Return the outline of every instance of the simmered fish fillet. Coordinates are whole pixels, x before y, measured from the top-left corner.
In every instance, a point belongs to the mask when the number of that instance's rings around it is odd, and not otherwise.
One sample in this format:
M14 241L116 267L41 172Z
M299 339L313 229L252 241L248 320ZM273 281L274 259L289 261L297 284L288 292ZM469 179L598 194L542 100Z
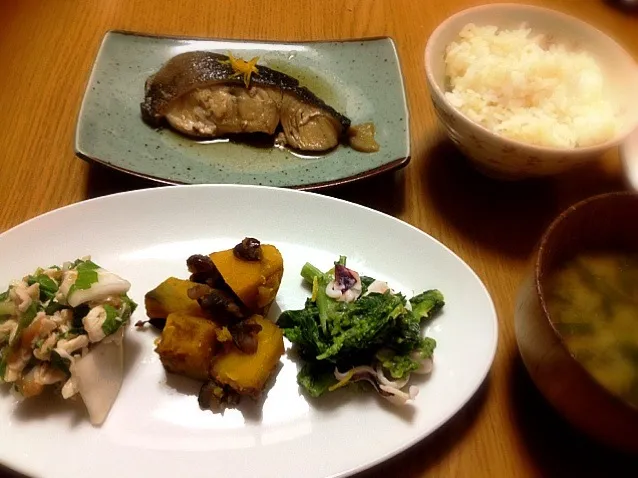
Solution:
M248 88L228 63L228 56L200 51L184 53L172 58L155 74L148 78L145 87L145 99L141 106L143 120L153 126L160 126L165 121L173 128L185 134L197 137L214 137L237 133L259 133L274 134L281 123L283 142L296 149L311 151L324 151L336 146L349 128L350 120L325 103L305 87L300 86L296 79L266 67L256 66L257 72L251 76Z
M185 94L173 101L166 113L166 119L173 128L187 135L206 137L220 136L231 133L250 133L261 132L273 135L279 123L279 111L281 107L282 97L281 91L273 88L252 87L248 89L243 86L226 85L222 84L203 88L199 88Z

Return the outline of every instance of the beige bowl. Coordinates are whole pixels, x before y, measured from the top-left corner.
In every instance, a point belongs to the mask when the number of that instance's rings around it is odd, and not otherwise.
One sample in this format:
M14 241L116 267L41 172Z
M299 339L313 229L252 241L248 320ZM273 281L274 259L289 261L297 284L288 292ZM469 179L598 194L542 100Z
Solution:
M557 174L596 158L607 150L620 143L638 123L638 97L635 93L638 83L638 66L631 56L616 42L600 31L584 22L564 14L543 8L514 4L493 4L464 10L445 20L430 36L425 51L425 63L427 80L435 110L451 139L479 170L490 176L502 179L519 179ZM511 140L498 135L472 121L449 103L444 94L446 85L444 56L447 45L456 39L459 32L468 23L479 25L492 25L504 28L516 28L526 23L534 32L549 34L555 41L586 50L596 59L605 73L616 103L622 106L622 127L617 136L611 140L595 146L570 149L542 147Z
M568 209L555 220L544 235L534 262L533 270L521 287L515 311L515 332L522 359L533 381L541 392L557 411L576 427L593 437L611 446L638 454L638 410L603 388L569 352L560 334L554 326L546 302L547 292L547 277L563 260L569 258L575 251L591 248L638 250L638 193L610 193L588 199Z

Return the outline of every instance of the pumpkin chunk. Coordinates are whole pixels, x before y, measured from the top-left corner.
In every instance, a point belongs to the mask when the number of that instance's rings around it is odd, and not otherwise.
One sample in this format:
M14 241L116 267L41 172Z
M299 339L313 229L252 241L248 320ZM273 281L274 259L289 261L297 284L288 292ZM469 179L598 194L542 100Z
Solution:
M199 380L207 380L208 378L210 364L216 350L216 333L218 327L211 320L181 312L169 313L156 350L165 369L169 372L187 376Z
M283 334L280 328L270 321L260 316L256 315L248 320L253 320L262 327L257 336L258 344L257 351L253 354L246 354L233 346L214 358L210 371L210 376L220 384L227 385L242 395L249 395L255 398L259 397L266 383L279 362L281 356L284 352Z
M204 316L197 301L189 298L187 292L191 287L198 286L195 282L179 279L174 277L170 277L145 295L145 305L147 314L149 318L165 318L170 314L176 312L184 312L191 315L200 316Z

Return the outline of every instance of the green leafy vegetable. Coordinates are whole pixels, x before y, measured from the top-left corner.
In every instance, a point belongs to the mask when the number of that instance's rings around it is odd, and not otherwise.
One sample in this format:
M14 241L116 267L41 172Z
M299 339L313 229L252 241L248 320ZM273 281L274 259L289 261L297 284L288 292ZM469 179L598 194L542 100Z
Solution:
M15 305L12 301L8 300L0 302L0 321L1 321L15 315L17 311Z
M305 364L298 374L297 379L298 384L304 388L308 393L311 396L316 398L328 391L329 387L337 383L333 373L333 367L328 367L318 366L315 364Z
M122 294L120 297L124 304L128 305L127 306L126 318L130 317L134 312L138 306L136 302L135 302L126 294Z
M7 289L6 291L0 294L0 322L5 320L12 316L16 315L16 309L15 304L11 301L9 297L9 293L10 289Z
M64 305L54 300L51 300L47 305L44 310L47 315L52 315L56 312L65 309L69 308L69 306Z
M91 308L86 304L81 304L73 308L73 312L72 325L75 328L79 329L83 329L83 323L82 319L87 316Z
M424 337L422 340L420 345L417 350L421 358L425 359L426 358L432 358L435 349L437 344L435 339L428 337Z
M436 341L430 337L426 337L421 340L419 345L409 354L399 354L391 349L382 349L376 355L377 360L381 363L384 369L389 372L393 379L401 379L405 377L410 373L421 368L421 363L419 359L426 359L432 357L436 345Z
M89 260L84 261L77 259L72 267L77 271L77 277L73 285L69 289L68 297L78 290L86 290L91 288L93 284L97 283L99 280L99 276L97 271L101 267Z
M412 312L421 319L425 319L438 312L445 304L444 298L441 292L437 290L428 290L411 298L410 301L412 308Z
M106 312L106 319L102 325L102 329L105 335L109 335L117 331L122 324L123 323L122 318L118 316L117 310L111 305L106 304L102 306Z
M286 311L281 314L277 322L278 326L283 329L285 336L292 342L299 345L303 354L311 357L315 357L321 354L328 348L328 344L325 342L324 335L319 328L319 313L317 305L308 298L304 309L297 311Z
M58 338L60 340L62 339L69 340L76 337L80 335L85 335L87 334L86 330L82 327L83 328L71 328L66 332L60 335Z
M311 285L312 285L315 277L320 277L324 275L323 272L318 269L310 263L304 263L306 264L302 267L301 274L305 281Z
M55 295L58 290L58 284L52 279L46 275L42 274L32 276L27 277L27 283L29 286L38 283L40 292L40 300L45 301L52 299Z
M73 284L69 289L68 297L70 297L75 291L80 290L85 290L90 289L93 284L97 283L99 279L98 274L96 270L89 268L84 269L77 269L78 274L76 280Z
M376 357L382 365L384 369L388 371L393 379L401 379L410 373L418 369L421 364L409 355L399 355L388 349L376 353Z
M367 292L369 287L375 280L374 278L366 276L360 276L361 283L362 287L362 295L365 295Z
M67 374L71 374L69 369L70 365L70 360L59 355L58 351L52 350L50 356L50 361L52 366L62 371Z
M334 276L329 273L325 274L311 264L307 262L302 268L301 274L304 279L313 286L313 293L319 316L320 327L325 335L327 332L328 310L330 306L330 300L325 291L326 287L333 278Z
M10 346L12 346L20 340L23 331L32 323L38 312L37 301L32 301L29 307L23 313L20 317L18 321L18 326L12 341L10 342Z
M282 313L277 322L288 339L297 346L301 357L306 363L297 376L298 383L313 397L325 393L336 381L334 374L335 366L343 372L358 366L380 363L393 379L402 379L421 367L421 361L432 356L436 343L433 339L422 336L422 322L430 318L444 306L444 297L439 290L429 290L415 296L408 302L403 294L390 292L365 294L375 278L361 275L362 294L352 302L337 301L326 295L325 290L329 282L334 279L334 268L325 273L307 262L300 271L304 281L312 286L313 297L306 300L305 307L300 310L289 310ZM342 256L335 264L345 265L346 258Z
M403 304L404 298L400 295L393 295L389 293L369 295L362 297L358 300L351 303L347 309L333 315L332 319L338 331L332 338L332 343L327 350L317 357L317 360L333 359L340 353L348 355L363 353L372 346L381 346L395 324L395 319L405 310Z
M77 260L74 266L74 269L79 271L88 270L95 270L100 269L100 266L89 260Z

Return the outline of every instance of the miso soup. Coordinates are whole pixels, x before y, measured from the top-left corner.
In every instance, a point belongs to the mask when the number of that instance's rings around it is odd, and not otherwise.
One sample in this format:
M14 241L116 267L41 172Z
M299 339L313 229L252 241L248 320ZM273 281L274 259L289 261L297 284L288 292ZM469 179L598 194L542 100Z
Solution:
M554 271L545 285L545 295L551 319L570 352L598 382L611 392L638 409L638 254L600 251L578 253Z

